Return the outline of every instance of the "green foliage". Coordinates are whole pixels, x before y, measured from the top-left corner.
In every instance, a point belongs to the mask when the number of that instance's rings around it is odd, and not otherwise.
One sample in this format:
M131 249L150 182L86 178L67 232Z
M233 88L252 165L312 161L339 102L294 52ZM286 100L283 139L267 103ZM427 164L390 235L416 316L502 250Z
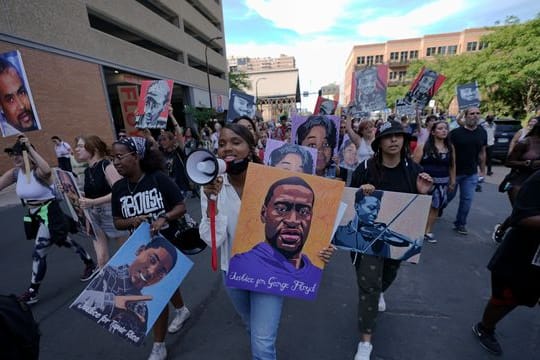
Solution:
M399 85L395 86L389 86L387 89L387 107L392 109L395 107L395 103L397 99L400 99L404 97L409 88L409 85Z
M481 51L468 53L457 56L436 57L433 61L422 60L411 63L407 76L413 80L423 65L446 76L446 80L434 98L445 108L449 106L455 94L456 85L477 81L482 95L482 111L489 111L501 116L511 116L520 118L533 111L536 105L540 104L540 58L537 53L540 48L540 17L524 23L520 23L518 18L510 16L505 19L506 26L496 27L491 28L492 32L481 39L490 45Z
M213 118L216 116L214 109L206 108L198 108L187 104L184 108L184 113L189 116L191 116L198 126L198 128L202 128L206 124Z
M249 80L248 75L244 72L229 72L229 87L232 89L241 91L246 90L251 88L251 84Z

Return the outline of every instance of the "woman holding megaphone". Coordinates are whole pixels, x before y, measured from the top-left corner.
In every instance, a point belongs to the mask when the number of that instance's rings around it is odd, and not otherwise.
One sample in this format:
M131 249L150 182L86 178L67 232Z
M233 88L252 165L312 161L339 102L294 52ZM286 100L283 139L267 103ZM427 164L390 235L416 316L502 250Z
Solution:
M220 248L221 257L220 266L224 276L224 282L229 268L229 262L245 183L247 169L250 162L262 163L257 155L254 137L247 127L237 124L227 124L220 130L217 155L227 163L227 169L225 174L216 177L210 184L203 186L201 201L202 218L199 230L202 239L210 245L212 241L211 228L211 203L215 201L215 232L216 246ZM276 349L275 345L284 297L263 293L227 287L225 288L237 312L247 327L250 336L252 359L276 360ZM321 255L322 260L327 262L331 254L332 250L322 250Z

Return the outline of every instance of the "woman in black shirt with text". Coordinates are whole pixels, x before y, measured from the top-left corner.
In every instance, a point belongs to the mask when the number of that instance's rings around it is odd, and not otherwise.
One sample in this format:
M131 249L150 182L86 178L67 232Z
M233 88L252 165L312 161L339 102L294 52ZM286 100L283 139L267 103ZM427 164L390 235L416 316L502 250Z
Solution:
M152 235L156 235L159 231L168 240L174 239L177 229L173 221L184 215L186 211L184 200L178 187L163 171L163 158L158 149L150 144L145 138L137 137L128 137L117 141L113 145L113 163L119 174L125 177L113 184L112 193L112 212L116 228L120 230L135 230L143 221L149 221ZM167 353L164 341L167 329L168 315L168 307L166 307L159 316L154 325L154 344L149 360L160 360L165 359ZM175 308L176 313L168 332L174 332L179 330L182 324L189 316L189 310L185 307L179 289L172 296L171 301Z

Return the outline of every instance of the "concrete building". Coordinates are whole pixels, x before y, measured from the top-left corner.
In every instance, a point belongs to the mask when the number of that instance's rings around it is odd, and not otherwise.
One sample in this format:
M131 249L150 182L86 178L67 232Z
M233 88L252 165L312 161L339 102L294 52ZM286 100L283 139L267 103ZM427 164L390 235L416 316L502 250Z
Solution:
M227 59L230 72L245 72L248 76L249 88L244 90L247 93L256 97L258 110L265 121L276 120L281 115L285 113L290 114L296 112L297 104L301 101L298 69L296 69L294 57L281 54L278 58L267 57L261 58L239 57L232 56Z
M232 72L243 72L262 71L280 69L296 69L294 56L289 56L282 54L279 57L275 58L270 57L258 58L241 57L237 58L233 56L227 59L228 63L229 70Z
M50 137L56 135L73 144L74 136L81 134L95 134L111 142L120 128L133 129L133 115L141 81L153 79L172 79L174 83L172 103L176 118L184 122L183 105L207 107L209 103L206 60L207 55L213 107L220 105L226 108L228 103L227 67L223 28L223 13L221 0L32 0L20 1L0 0L0 53L16 50L20 51L43 130L26 133L51 164L56 162ZM1 148L12 145L14 137L0 139ZM1 161L0 171L5 171L11 162Z
M427 35L419 38L392 40L383 43L360 45L354 46L346 61L344 85L344 103L349 104L351 100L351 92L352 74L358 69L372 65L389 64L388 84L393 85L401 84L412 80L405 78L408 67L411 61L418 59L433 59L437 56L451 56L483 49L487 45L481 41L481 37L491 31L484 28L473 28L457 32Z

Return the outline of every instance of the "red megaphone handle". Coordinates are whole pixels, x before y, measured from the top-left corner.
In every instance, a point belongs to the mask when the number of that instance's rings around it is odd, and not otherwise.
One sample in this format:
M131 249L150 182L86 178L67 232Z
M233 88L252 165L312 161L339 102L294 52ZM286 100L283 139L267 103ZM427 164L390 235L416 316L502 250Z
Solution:
M216 200L209 199L208 206L209 206L210 218L211 241L211 264L213 271L217 271L217 257L216 234L216 223L215 219L216 215Z

